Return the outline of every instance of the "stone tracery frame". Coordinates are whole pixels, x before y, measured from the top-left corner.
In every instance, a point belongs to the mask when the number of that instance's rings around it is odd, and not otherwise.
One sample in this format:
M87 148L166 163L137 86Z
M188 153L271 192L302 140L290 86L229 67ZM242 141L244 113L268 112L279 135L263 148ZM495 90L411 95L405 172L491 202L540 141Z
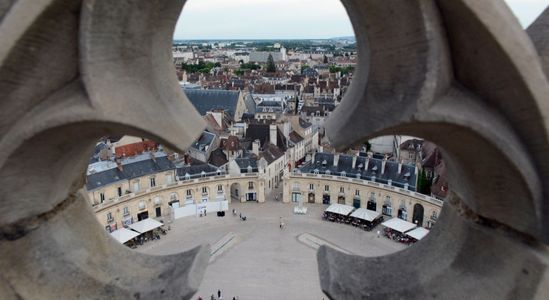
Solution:
M452 192L433 232L418 245L390 256L371 258L348 256L322 246L318 254L321 288L333 299L389 298L532 298L546 294L549 285L547 245L549 241L549 159L549 85L545 73L549 68L549 10L526 33L503 2L470 0L342 0L354 27L360 54L360 66L341 106L331 115L326 132L339 149L373 136L394 133L415 135L430 139L442 147L449 166ZM199 286L210 252L204 246L176 255L158 257L139 254L114 243L96 222L81 189L88 156L96 139L107 134L131 134L152 138L175 149L185 149L200 133L204 123L177 86L170 55L173 29L184 1L146 0L0 0L0 213L0 299L69 298L190 298Z

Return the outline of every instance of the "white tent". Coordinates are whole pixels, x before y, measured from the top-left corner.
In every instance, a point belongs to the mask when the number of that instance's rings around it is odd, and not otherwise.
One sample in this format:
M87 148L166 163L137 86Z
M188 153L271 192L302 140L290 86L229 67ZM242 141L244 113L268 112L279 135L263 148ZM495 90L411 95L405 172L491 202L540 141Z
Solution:
M389 228L399 232L404 233L413 229L417 227L415 224L408 222L398 218L393 218L389 220L382 223L382 225Z
M371 222L380 216L382 214L375 211L364 208L358 208L358 209L354 211L351 215L351 217L352 217L368 221L369 222Z
M153 219L148 218L129 225L130 228L140 233L142 233L150 231L154 229L162 226L163 224Z
M111 236L119 242L123 244L124 243L140 235L141 234L134 231L123 228L122 228L111 232Z
M429 230L422 227L419 227L406 233L406 235L407 235L419 241L420 240L426 236L429 232Z
M331 204L326 210L326 212L329 212L346 216L354 210L354 207L352 206L340 204L335 203L337 204Z

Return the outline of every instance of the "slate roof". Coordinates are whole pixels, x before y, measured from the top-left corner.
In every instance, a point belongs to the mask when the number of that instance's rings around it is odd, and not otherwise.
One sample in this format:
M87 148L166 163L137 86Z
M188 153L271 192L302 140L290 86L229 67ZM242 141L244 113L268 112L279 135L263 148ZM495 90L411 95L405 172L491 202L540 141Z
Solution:
M248 167L251 166L252 168L252 172L258 172L257 160L255 158L249 157L239 157L241 158L236 158L235 161L239 167L242 174L243 173L247 173L248 171Z
M282 150L278 147L270 143L266 145L264 150L261 154L262 157L270 164L278 159L284 155L284 151Z
M185 166L177 168L177 176L179 180L186 180L186 174L190 174L190 178L198 178L203 176L214 176L220 174L224 174L224 172L216 167L206 163L201 164Z
M122 171L118 168L114 168L88 175L86 186L87 190L93 190L119 181L132 179L161 172L175 169L175 165L166 157L157 157L153 160L152 158L122 165Z
M190 146L200 151L205 151L205 146L207 146L211 147L211 145L216 136L210 132L204 131L198 139Z
M244 96L244 101L247 111L247 113L251 114L255 114L256 112L256 104L251 94L248 94L245 98Z
M398 172L398 163L391 161L387 161L384 174L381 174L383 160L374 158L369 158L368 169L364 170L368 158L363 156L358 156L355 165L354 169L352 165L353 157L345 155L340 155L338 161L337 166L334 166L334 154L326 153L316 153L313 161L298 169L303 173L310 173L314 174L316 169L321 174L326 174L326 170L332 175L342 176L343 171L345 177L356 178L367 180L373 180L380 183L387 184L389 179L392 180L392 185L398 187L403 188L406 183L408 184L408 190L416 191L416 182L415 165L402 164L402 169L400 175Z
M256 124L250 123L246 132L246 139L253 141L259 139L262 147L264 147L270 140L270 126L267 122L267 124L258 123ZM278 128L277 130L277 145L278 145L285 150L286 140Z
M226 111L233 119L236 111L238 101L240 92L238 91L214 90L205 90L183 89L186 95L190 101L198 111L202 115L206 115L207 112L216 109L222 109Z

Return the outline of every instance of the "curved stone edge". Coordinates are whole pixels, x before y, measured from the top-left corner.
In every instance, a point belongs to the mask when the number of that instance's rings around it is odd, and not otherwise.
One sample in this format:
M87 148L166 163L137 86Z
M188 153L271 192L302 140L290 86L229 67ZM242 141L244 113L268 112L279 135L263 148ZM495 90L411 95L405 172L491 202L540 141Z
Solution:
M536 20L527 28L527 32L531 39L539 54L544 71L546 76L549 77L549 5Z
M504 231L490 229L476 223L476 217L473 215L466 219L458 212L458 208L446 203L436 227L426 238L407 249L397 253L381 257L368 258L343 254L325 246L321 247L317 254L321 286L324 292L332 299L512 299L532 299L539 296L547 282L547 276L549 263L546 248L534 241L525 241Z
M198 289L210 256L209 246L200 246L179 254L164 256L151 256L132 251L112 239L106 231L100 227L91 211L84 192L80 192L71 199L67 199L69 203L43 219L34 221L39 223L23 235L10 240L0 238L0 254L3 258L0 262L3 278L18 297L25 299L82 299L189 299Z
M84 0L82 7L79 41L81 59L80 64L84 86L94 108L104 115L105 119L115 120L123 123L134 123L137 119L141 124L145 124L150 135L162 138L158 142L166 143L171 147L177 149L186 149L194 139L198 137L205 126L205 122L184 94L177 80L171 54L173 32L184 1L136 0L132 1Z

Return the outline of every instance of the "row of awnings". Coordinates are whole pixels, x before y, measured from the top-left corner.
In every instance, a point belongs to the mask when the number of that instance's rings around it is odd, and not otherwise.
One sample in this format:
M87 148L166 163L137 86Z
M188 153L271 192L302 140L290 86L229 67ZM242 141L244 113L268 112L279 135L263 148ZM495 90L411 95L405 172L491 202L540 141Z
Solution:
M324 211L345 216L348 216L367 221L371 222L380 217L381 213L371 210L364 208L360 208L356 209L352 206L341 204L333 203ZM416 224L403 220L399 218L393 218L386 221L381 224L383 226L409 236L417 240L420 240L426 236L429 232L429 230L422 227L418 227Z
M111 236L115 239L122 244L146 232L153 230L162 226L163 224L153 219L148 218L129 225L130 230L126 228L121 228L111 232Z
M356 209L352 206L342 204L334 203L329 206L326 210L326 212L347 216L351 215L350 216L358 219L365 220L371 222L381 216L381 213L371 210L364 208L360 208Z
M429 233L429 230L422 227L418 227L416 224L403 220L399 218L393 218L389 220L382 223L381 225L401 233L409 236L417 240L421 240L423 238Z

